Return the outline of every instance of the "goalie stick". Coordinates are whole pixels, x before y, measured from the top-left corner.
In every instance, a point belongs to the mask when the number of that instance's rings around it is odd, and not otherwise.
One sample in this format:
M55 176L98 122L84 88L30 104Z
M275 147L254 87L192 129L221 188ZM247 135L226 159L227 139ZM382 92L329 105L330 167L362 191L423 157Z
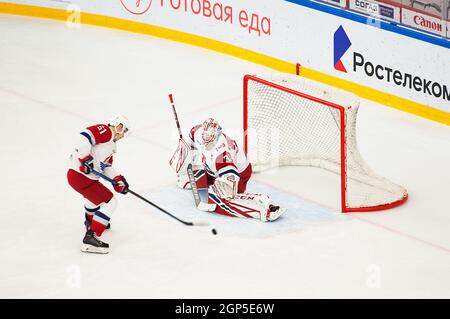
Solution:
M188 176L196 207L200 210L211 212L216 210L216 204L211 204L202 202L197 188L193 171L191 162L189 163L187 168L187 172ZM169 97L174 116L178 131L180 140L183 140L183 137L174 102L172 94L169 94Z
M167 211L155 204L148 200L142 196L136 193L130 189L128 189L128 192L149 204L158 209L169 216L185 225L190 226L209 226L209 224L205 222L188 222L181 219L173 215ZM113 186L119 183L116 182L116 181L97 171L93 169L91 169L92 173L106 180L112 184Z

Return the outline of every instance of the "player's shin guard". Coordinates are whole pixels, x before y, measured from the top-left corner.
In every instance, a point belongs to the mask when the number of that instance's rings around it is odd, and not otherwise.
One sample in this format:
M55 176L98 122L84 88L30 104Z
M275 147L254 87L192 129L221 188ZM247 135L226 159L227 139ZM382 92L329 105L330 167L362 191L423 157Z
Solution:
M96 211L100 210L100 206L94 204L87 200L84 206L85 210L85 217L87 221L92 222L94 216Z
M91 230L94 231L97 236L101 236L104 231L109 223L111 217L117 205L117 201L115 197L114 196L111 200L106 203L102 203L100 206L100 209L95 212L92 223L90 227Z

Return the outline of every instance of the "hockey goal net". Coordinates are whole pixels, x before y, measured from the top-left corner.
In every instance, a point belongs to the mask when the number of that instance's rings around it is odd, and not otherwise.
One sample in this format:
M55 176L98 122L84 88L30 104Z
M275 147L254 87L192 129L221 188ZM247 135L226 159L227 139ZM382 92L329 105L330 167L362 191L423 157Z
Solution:
M385 209L397 206L405 202L408 196L406 189L374 173L364 161L359 152L356 137L356 123L359 104L359 99L354 95L344 91L295 76L281 74L262 78L250 75L244 76L244 147L256 173L279 166L310 166L324 169L339 174L341 183L341 208L343 212L372 211Z

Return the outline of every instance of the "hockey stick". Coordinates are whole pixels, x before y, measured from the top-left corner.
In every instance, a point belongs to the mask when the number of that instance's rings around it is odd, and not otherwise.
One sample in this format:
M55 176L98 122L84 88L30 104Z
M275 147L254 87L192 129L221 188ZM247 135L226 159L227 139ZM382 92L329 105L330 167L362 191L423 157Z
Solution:
M142 196L136 193L130 189L128 189L128 192L149 204L166 214L187 226L207 226L210 224L203 222L195 222L197 223L189 222L185 221L173 215L157 205L148 200ZM114 186L118 184L118 182L117 182L105 175L93 169L91 169L92 173L106 180L112 184Z
M189 181L193 195L195 204L197 208L197 209L210 212L215 211L216 207L216 204L211 204L202 202L200 198L198 190L196 185L195 178L193 173L192 164L188 164L187 170ZM174 103L172 94L169 94L169 97L174 116L176 124L178 129L179 137L180 140L183 140L183 137L179 121Z

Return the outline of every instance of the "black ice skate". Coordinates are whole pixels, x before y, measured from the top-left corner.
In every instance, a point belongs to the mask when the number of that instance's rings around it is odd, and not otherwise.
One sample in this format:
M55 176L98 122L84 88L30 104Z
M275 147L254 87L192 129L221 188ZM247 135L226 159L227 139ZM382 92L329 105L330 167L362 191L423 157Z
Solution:
M270 212L274 212L278 210L280 207L281 206L275 206L277 205L270 204L269 207Z
M84 224L86 228L86 231L88 231L92 223L90 220L86 219L85 218ZM106 225L106 230L110 229L111 227L109 222L107 226Z
M83 238L83 242L81 246L81 251L83 252L96 253L105 254L109 252L109 244L103 242L97 238L93 230L88 230L86 233L85 237Z

